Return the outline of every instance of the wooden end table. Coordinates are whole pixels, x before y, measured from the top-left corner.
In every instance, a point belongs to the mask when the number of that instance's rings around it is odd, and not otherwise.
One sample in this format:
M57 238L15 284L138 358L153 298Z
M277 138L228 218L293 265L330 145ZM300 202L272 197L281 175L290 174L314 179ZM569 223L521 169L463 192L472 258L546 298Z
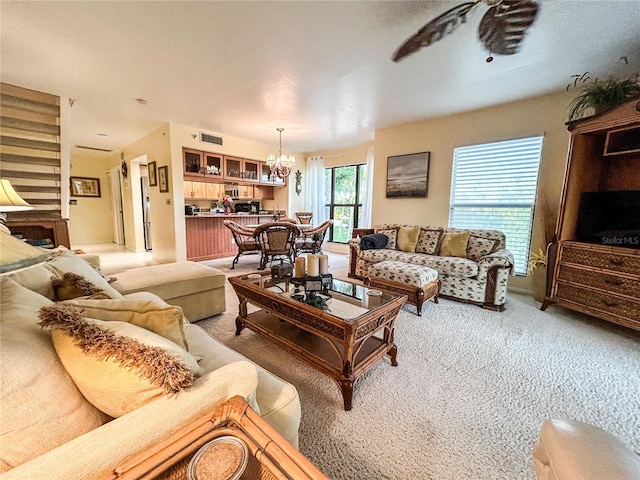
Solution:
M324 292L331 296L327 312L291 297L292 284L287 280L271 279L268 271L228 278L239 299L239 314L236 320L236 336L246 327L265 337L308 365L336 381L342 393L345 411L352 408L353 388L356 380L383 358L389 355L392 366L397 366L397 348L394 342L394 326L398 312L407 299L406 295L378 291L372 292L365 286L348 281L334 279L330 290ZM256 312L248 313L247 304L253 304L261 309ZM375 296L369 293L381 294Z
M249 456L246 468L240 478L247 480L297 479L304 480L329 480L326 476L248 406L242 398L237 396L218 406L212 413L201 418L178 432L160 444L116 468L108 478L121 480L156 479L163 480L186 479L188 465L191 459L202 446L216 438L224 436L233 436L243 441L248 446Z

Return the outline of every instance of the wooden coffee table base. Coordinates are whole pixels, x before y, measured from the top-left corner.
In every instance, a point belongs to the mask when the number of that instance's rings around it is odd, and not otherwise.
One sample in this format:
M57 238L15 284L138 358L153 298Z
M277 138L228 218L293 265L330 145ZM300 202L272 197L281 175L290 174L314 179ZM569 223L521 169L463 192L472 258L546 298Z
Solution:
M263 336L308 365L333 379L341 390L345 410L351 410L354 386L359 377L386 356L390 357L391 365L397 366L397 348L394 343L394 325L398 312L406 300L406 296L388 296L384 303L364 309L362 315L346 320L285 296L277 294L250 282L243 281L241 277L230 277L230 281L239 297L239 314L236 320L236 336L246 327ZM248 303L258 306L261 310L249 314L247 310ZM338 300L334 292L334 303Z

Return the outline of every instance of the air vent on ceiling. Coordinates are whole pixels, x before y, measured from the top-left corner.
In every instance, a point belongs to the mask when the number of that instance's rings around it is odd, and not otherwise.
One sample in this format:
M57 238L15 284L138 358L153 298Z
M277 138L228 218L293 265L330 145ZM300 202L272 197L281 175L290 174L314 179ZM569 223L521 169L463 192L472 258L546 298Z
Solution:
M83 149L88 150L104 152L111 152L114 151L110 149L106 149L95 147L86 146L80 145L75 145L75 148Z
M220 145L223 145L223 141L222 137L219 137L208 133L202 132L200 132L200 141L202 142Z

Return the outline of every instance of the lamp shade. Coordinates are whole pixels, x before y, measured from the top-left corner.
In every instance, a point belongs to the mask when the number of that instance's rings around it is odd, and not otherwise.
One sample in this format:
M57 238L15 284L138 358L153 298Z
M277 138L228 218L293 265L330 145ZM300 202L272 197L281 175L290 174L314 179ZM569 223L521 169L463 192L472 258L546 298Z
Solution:
M33 209L34 207L30 205L18 195L8 180L4 179L0 179L0 212L23 211Z

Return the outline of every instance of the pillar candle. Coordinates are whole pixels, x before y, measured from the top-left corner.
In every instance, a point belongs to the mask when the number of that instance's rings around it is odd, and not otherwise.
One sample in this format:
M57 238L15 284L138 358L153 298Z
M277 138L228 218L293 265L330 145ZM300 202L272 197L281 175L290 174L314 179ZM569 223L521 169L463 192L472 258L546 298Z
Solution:
M319 260L317 255L316 255L311 254L307 255L307 272L309 276L318 276L319 274Z
M319 261L319 268L320 274L328 274L328 256L326 255L318 255Z
M295 259L295 277L298 278L303 278L305 275L305 257L299 257Z

